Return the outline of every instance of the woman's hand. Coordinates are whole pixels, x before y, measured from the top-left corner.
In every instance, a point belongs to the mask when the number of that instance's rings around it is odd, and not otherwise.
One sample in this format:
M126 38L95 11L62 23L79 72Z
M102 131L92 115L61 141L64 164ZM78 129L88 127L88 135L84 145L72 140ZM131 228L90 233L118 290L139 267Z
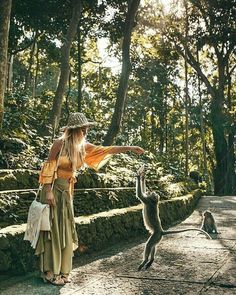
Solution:
M46 203L50 205L51 206L55 206L55 200L52 190L47 190L46 193Z
M131 146L130 149L131 151L137 154L142 154L146 151L144 149L138 146Z

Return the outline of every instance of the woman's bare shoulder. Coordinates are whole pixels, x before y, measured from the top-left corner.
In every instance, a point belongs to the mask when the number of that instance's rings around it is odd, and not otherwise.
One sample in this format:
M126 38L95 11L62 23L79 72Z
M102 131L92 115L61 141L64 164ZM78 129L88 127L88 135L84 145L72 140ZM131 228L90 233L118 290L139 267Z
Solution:
M85 149L86 153L87 153L91 152L95 147L96 149L96 145L92 144L91 143L86 141L85 145Z
M63 140L59 138L57 139L55 139L52 145L50 150L48 159L51 160L55 159L58 154L59 153L63 143Z
M54 140L53 145L57 146L61 146L63 142L63 139L62 138L58 138Z

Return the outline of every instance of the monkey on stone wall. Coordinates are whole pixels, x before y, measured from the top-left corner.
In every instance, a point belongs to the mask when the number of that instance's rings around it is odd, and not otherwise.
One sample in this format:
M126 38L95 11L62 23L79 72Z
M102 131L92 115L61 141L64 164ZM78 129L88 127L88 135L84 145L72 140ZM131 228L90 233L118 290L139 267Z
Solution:
M198 184L202 182L202 177L198 171L190 171L189 176L196 184Z
M143 204L143 216L144 224L146 228L151 234L145 245L142 263L139 265L138 270L140 270L144 267L145 269L149 268L152 264L154 260L157 245L161 240L164 235L179 233L187 231L198 231L204 234L211 239L208 233L201 229L194 228L190 228L181 230L171 231L164 231L162 227L160 218L159 213L159 202L160 196L155 192L146 193L145 176L145 169L143 165L138 171L137 175L136 186L136 196Z

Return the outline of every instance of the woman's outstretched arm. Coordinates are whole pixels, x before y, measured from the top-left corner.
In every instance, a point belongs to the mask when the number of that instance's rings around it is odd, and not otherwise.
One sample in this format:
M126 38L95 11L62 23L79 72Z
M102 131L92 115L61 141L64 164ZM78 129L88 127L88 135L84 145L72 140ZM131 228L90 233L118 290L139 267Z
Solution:
M142 154L144 153L144 149L138 146L112 146L110 152L113 154L124 153L129 151L133 152L137 154Z

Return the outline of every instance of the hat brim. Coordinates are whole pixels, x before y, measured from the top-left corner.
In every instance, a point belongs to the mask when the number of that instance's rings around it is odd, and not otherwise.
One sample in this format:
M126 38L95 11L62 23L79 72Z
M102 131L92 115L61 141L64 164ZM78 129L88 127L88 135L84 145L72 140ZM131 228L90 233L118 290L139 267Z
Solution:
M65 126L64 126L60 128L61 131L65 131L67 129L74 129L78 128L87 127L93 126L97 124L96 122L87 122L87 123L80 125Z

